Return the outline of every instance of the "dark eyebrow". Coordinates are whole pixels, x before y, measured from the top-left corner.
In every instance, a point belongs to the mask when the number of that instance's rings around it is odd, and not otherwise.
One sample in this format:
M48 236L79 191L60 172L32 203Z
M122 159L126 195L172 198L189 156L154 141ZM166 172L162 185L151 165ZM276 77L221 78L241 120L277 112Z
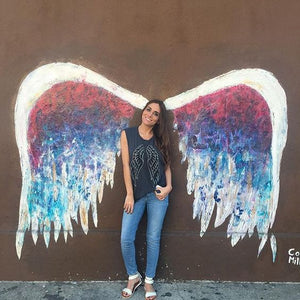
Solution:
M146 109L149 108L152 110L151 106L149 104L146 108ZM153 111L156 112L158 114L159 114L161 113L157 111Z

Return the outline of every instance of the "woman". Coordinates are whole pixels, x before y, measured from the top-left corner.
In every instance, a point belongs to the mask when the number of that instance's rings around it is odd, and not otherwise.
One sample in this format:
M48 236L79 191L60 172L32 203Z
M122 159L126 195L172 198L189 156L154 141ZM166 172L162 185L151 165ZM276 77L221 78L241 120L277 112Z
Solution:
M121 245L123 258L127 272L129 276L127 288L123 289L122 294L123 298L129 298L142 283L142 279L140 274L137 269L135 254L135 247L134 243L137 229L140 221L145 209L147 210L147 231L146 235L147 243L147 261L144 287L146 292L145 297L148 300L152 300L156 299L156 293L153 287L153 279L155 275L159 253L161 231L165 215L168 205L168 194L172 191L171 178L169 140L167 129L166 110L163 102L159 100L152 100L147 103L142 112L141 124L137 127L128 128L121 132L121 148L124 180L127 194L125 198L121 237Z

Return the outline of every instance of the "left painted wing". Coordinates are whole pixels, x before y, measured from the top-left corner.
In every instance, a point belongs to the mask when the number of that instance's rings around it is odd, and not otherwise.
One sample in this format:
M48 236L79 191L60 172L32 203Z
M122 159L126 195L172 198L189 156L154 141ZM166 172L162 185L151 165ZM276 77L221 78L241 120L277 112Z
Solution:
M54 228L54 238L56 242L62 230L66 241L68 234L73 235L72 220L78 222L78 215L84 232L88 233L88 212L91 207L94 225L97 226L97 199L101 202L104 185L109 183L112 188L116 157L120 149L119 141L121 130L128 126L129 121L133 116L135 107L142 108L148 100L138 95L130 92L118 86L100 75L81 66L68 63L53 63L39 68L30 73L23 82L18 93L15 109L15 126L17 143L20 155L22 174L22 188L19 212L19 222L16 237L16 248L19 259L23 245L25 232L31 228L31 234L35 244L39 234L43 234L45 243L48 248L52 223Z
M233 71L208 81L193 89L165 101L166 107L174 111L174 125L178 132L179 138L179 148L183 156L182 161L188 161L187 179L187 190L189 194L194 193L193 217L201 220L201 236L206 232L215 207L216 211L215 227L220 226L228 218L228 226L227 233L233 246L247 234L251 236L256 228L261 241L258 252L258 256L267 241L269 230L272 226L275 218L279 193L279 181L280 163L287 136L287 118L286 97L284 91L274 76L269 72L259 69L246 69ZM274 262L276 255L276 238L272 234L270 239Z

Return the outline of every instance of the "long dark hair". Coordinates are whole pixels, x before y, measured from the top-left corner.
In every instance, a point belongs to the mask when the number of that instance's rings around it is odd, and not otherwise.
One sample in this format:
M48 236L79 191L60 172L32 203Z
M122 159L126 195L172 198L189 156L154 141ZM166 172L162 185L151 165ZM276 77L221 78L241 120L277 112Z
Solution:
M154 103L158 104L160 108L159 118L158 122L154 125L153 130L156 145L161 152L166 166L170 166L170 144L168 128L167 115L167 111L163 101L155 99L153 99L148 102L143 109L142 114L149 104Z

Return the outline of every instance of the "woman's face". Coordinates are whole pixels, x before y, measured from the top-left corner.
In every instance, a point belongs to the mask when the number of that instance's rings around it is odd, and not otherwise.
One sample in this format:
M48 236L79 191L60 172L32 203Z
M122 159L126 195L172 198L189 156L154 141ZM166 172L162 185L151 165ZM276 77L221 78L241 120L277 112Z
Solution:
M153 127L159 120L160 111L160 107L159 104L155 103L152 103L147 105L142 114L142 123L147 126Z

